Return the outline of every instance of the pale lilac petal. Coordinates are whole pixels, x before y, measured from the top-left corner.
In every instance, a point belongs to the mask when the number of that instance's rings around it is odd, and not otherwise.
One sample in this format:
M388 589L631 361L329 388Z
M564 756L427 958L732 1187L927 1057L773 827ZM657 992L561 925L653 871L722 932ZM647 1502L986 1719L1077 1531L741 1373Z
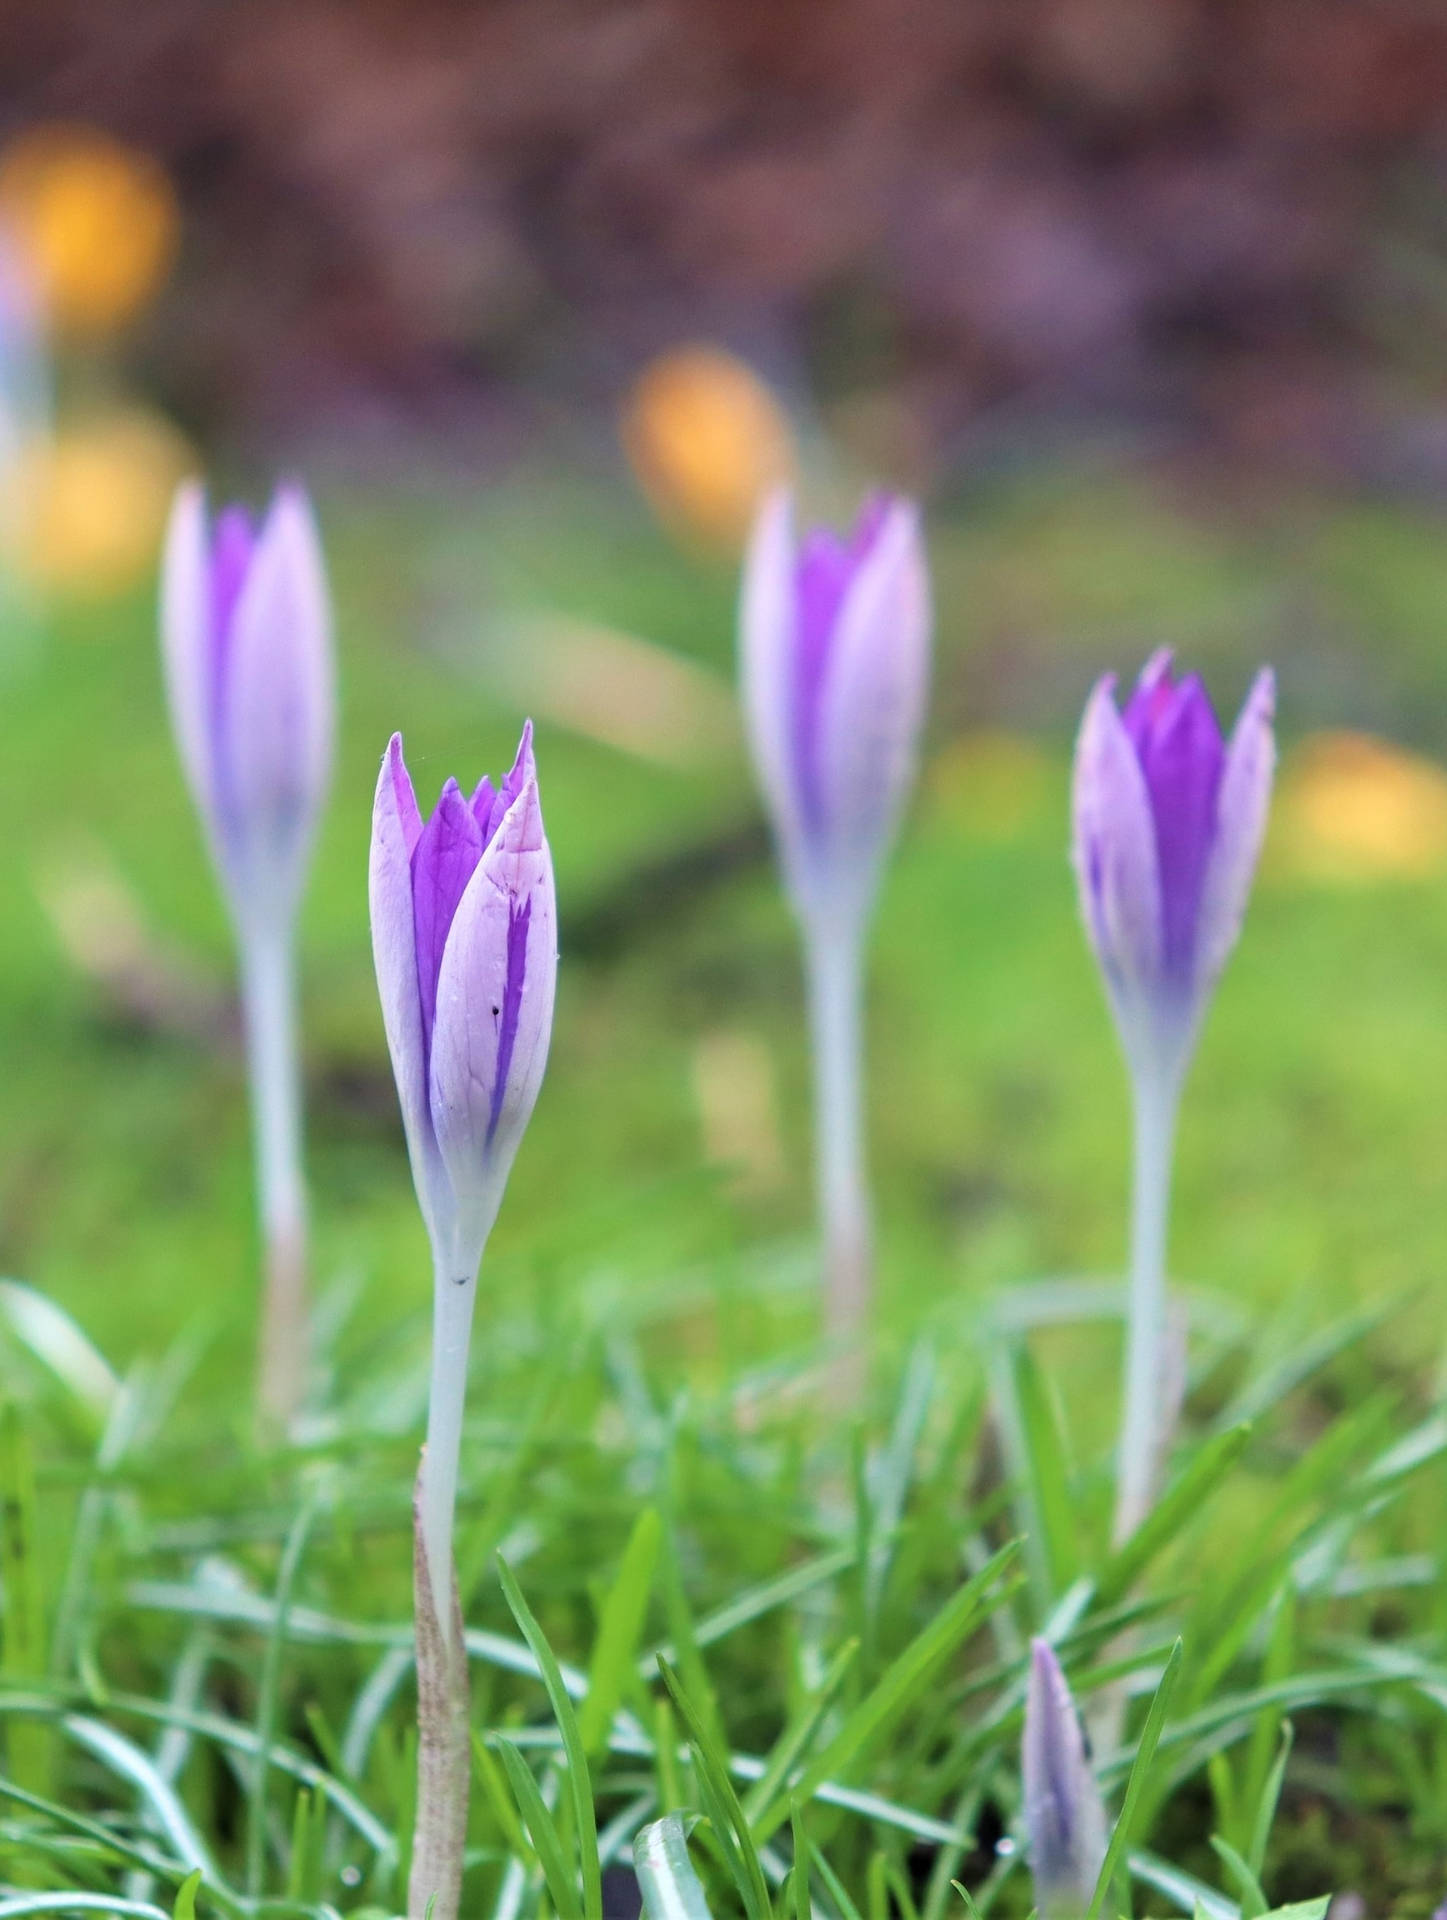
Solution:
M460 901L442 958L430 1068L430 1102L435 1135L451 1181L463 1265L481 1250L542 1079L551 1028L557 961L556 911L551 856L544 833L530 743L524 743L521 784Z
M792 719L795 697L795 648L797 608L791 498L786 491L777 491L764 500L754 524L744 568L740 608L740 661L743 716L755 767L788 873L797 872L806 838L795 775Z
M1197 973L1204 989L1215 981L1239 935L1266 826L1275 761L1274 720L1275 681L1268 668L1257 675L1234 729L1227 749L1218 798L1215 843L1205 875L1200 912Z
M334 711L329 609L319 543L310 510L300 489L281 488L263 527L233 614L220 742L224 773L226 821L235 841L233 867L245 912L282 914L293 909L329 779Z
M1076 749L1073 784L1073 856L1085 924L1121 1017L1136 1018L1149 1003L1160 973L1162 943L1160 886L1155 830L1145 779L1135 750L1115 706L1113 678L1099 681L1088 701Z
M820 706L817 745L820 799L827 843L820 856L822 896L845 912L863 909L871 898L880 863L892 839L913 782L928 685L930 646L930 600L917 512L909 502L895 501L888 507L852 579L840 609Z
M161 618L163 662L169 707L182 763L192 794L213 837L215 833L214 744L211 721L210 668L210 582L205 492L197 480L182 483L173 502L165 541L161 579Z
M1082 1732L1070 1691L1052 1648L1039 1637L1032 1642L1022 1749L1023 1803L1031 1869L1041 1915L1080 1917L1089 1905L1106 1852L1107 1836L1104 1806L1086 1754Z
M379 775L374 806L369 873L369 902L374 961L387 1039L418 1197L430 1229L438 1217L439 1182L445 1183L432 1130L414 926L411 857L422 828L399 734L392 737Z

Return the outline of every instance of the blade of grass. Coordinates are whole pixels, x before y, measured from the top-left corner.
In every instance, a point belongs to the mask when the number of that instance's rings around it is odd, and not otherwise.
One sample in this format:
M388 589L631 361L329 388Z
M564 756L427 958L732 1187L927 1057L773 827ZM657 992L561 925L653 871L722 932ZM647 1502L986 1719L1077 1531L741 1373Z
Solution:
M662 1534L661 1518L655 1509L649 1508L639 1515L624 1551L616 1578L602 1606L589 1673L588 1692L579 1713L579 1730L585 1752L594 1756L605 1747L613 1716L633 1675L633 1669L644 1626Z
M584 1920L573 1876L555 1821L545 1805L532 1773L517 1748L501 1734L493 1734L493 1743L503 1763L517 1808L530 1839L559 1920Z
M648 1920L711 1920L705 1892L689 1858L684 1825L678 1814L669 1814L638 1831L632 1856Z
M1177 1640L1168 1659L1141 1733L1121 1808L1085 1920L1098 1920L1129 1842L1132 1822L1146 1786L1171 1699L1180 1674L1183 1651L1181 1640Z
M684 1688L679 1677L666 1662L659 1661L659 1672L683 1723L694 1758L699 1787L719 1843L750 1920L769 1920L772 1904L751 1828L730 1778L728 1757Z
M989 1610L985 1604L999 1605L1013 1589L1002 1585L991 1597L990 1590L1017 1556L1018 1544L1013 1541L996 1553L946 1604L891 1665L809 1765L795 1790L796 1798L806 1802L822 1784L839 1774L921 1694L941 1661L962 1642ZM767 1840L784 1816L777 1805L756 1827L759 1841Z
M562 1737L566 1756L582 1873L584 1920L602 1920L601 1874L598 1859L597 1828L588 1763L573 1706L555 1655L531 1612L510 1569L499 1554L497 1563L504 1596L534 1656Z

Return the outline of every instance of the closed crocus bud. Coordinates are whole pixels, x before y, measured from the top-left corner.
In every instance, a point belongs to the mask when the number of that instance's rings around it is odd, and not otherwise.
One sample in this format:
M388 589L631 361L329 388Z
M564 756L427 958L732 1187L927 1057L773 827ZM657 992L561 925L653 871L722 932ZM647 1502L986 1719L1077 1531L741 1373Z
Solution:
M865 914L912 782L928 683L930 618L928 584L917 511L908 501L878 495L867 504L847 539L820 528L795 541L790 497L780 492L766 500L755 523L744 575L741 611L742 684L750 744L774 825L786 878L797 908L806 919L848 923Z
M1113 676L1099 682L1088 703L1077 747L1074 782L1074 857L1085 923L1103 972L1132 1070L1175 1078L1184 1067L1205 1005L1240 930L1266 823L1274 762L1274 681L1269 669L1258 674L1228 743L1199 677L1176 678L1168 649L1153 655L1123 711L1117 711Z
M1038 1907L1045 1920L1082 1920L1089 1907L1107 1850L1107 1823L1103 1803L1086 1755L1082 1730L1070 1691L1050 1643L1033 1639L1022 1746L1023 1805L1030 1864Z
M226 507L211 525L201 485L191 481L180 488L173 506L164 555L162 585L163 650L170 705L183 763L237 924L249 930L287 924L295 910L330 773L335 707L328 598L319 541L306 495L298 486L282 486L258 528L243 507Z
M473 1278L542 1079L550 1037L557 963L556 918L552 861L541 818L530 724L525 727L515 763L498 790L485 777L469 798L449 779L429 820L421 819L399 736L392 737L384 761L375 799L370 874L371 923L380 997L417 1191L436 1255L456 1283Z

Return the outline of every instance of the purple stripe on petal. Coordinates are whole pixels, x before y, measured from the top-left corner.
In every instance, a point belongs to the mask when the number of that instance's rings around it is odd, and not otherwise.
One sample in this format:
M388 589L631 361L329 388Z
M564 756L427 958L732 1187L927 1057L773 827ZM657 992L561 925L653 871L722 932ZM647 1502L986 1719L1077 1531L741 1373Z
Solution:
M530 894L520 905L515 897L510 903L506 957L506 981L501 1009L492 1008L493 1017L500 1020L494 1078L485 1144L490 1146L498 1125L507 1088L526 976L528 934L533 901Z
M455 780L449 779L413 850L411 864L418 978L424 1037L424 1061L429 1060L436 1014L438 981L444 948L458 905L483 851L483 835Z
M256 540L255 530L246 509L235 505L226 507L217 517L212 535L210 557L210 630L213 696L218 702L223 698L226 659L235 610L250 567Z
M1224 751L1220 727L1201 681L1194 675L1182 682L1170 697L1158 705L1154 725L1139 750L1154 817L1161 887L1162 951L1166 973L1188 983L1194 971L1202 887L1213 844Z
M882 493L868 499L847 541L827 529L812 530L801 543L795 574L795 632L793 706L793 745L801 808L806 822L813 829L822 824L823 811L819 762L819 720L833 640L844 600L860 565L869 553L887 518L890 502Z

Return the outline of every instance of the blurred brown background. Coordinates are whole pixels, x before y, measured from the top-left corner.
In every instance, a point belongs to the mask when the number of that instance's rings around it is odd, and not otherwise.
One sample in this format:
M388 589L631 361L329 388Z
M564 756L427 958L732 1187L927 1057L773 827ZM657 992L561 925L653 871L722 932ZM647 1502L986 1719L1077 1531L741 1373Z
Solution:
M132 369L192 433L474 428L485 414L499 446L543 409L608 406L652 351L689 334L721 339L825 406L844 394L900 465L928 463L959 445L1096 417L1318 472L1434 487L1447 478L1447 9L1437 0L522 0L479 5L49 0L0 14L4 138L40 122L87 122L160 159L181 199L180 252L168 296L136 322Z

